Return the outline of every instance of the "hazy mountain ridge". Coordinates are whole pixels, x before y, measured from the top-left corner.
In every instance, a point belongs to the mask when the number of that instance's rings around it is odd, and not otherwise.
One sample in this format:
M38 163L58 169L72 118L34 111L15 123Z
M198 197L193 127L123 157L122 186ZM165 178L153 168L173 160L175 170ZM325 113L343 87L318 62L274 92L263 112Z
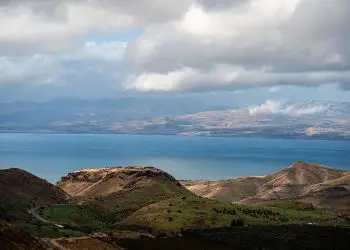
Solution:
M313 101L305 102L293 103L273 101L268 101L261 105L256 105L240 108L215 111L206 111L197 113L166 117L162 117L145 121L122 122L116 123L111 127L113 131L126 133L165 134L192 135L207 136L222 136L226 137L235 136L250 136L288 138L313 138L336 139L350 139L350 103L322 102Z
M286 102L269 100L262 104L238 108L213 107L191 99L149 99L126 98L115 100L87 100L65 99L42 103L25 102L0 104L0 132L33 132L56 133L107 133L152 134L202 136L212 136L233 137L238 136L280 138L350 139L350 102L342 102L309 101L305 102Z
M113 122L145 119L150 119L161 116L168 115L176 115L197 112L211 109L214 105L208 105L200 101L187 98L180 98L176 99L168 98L130 98L90 100L67 98L43 102L22 102L0 103L0 131L10 131L14 132L19 131L24 132L28 131L47 132L58 132L62 133L77 132L83 133L93 132L97 133L110 132L108 128Z
M318 164L301 162L293 163L291 166L276 173L263 176L251 177L244 177L233 179L214 181L206 181L202 180L196 181L180 181L183 185L193 192L203 197L214 198L224 201L248 204L265 203L270 201L291 199L296 200L307 201L324 208L333 209L350 214L350 172L332 168ZM327 202L327 200L333 200L333 202Z

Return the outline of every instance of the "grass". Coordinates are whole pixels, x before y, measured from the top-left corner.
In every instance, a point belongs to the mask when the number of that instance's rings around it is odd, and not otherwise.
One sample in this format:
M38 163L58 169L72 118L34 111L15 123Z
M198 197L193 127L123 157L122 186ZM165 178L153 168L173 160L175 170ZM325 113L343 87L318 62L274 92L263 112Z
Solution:
M319 223L325 225L337 225L350 226L349 217L340 215L336 213L326 210L316 208L311 204L309 204L297 201L289 200L282 200L278 201L274 201L264 205L265 207L279 211L284 213L290 220L289 224L307 223L311 222L312 223Z
M112 222L117 223L124 219L133 213L141 208L160 201L168 199L172 197L186 196L195 196L183 187L176 184L162 177L154 181L143 183L143 185L124 192L121 192L104 197L99 198L93 201L89 201L89 207L95 211L99 214L103 214L103 217Z
M144 227L149 227L159 231L172 232L178 232L185 228L207 228L227 226L231 225L232 220L243 219L247 223L270 222L272 218L261 216L255 217L252 215L248 215L248 211L240 210L245 207L243 206L219 202L214 200L198 197L181 197L170 199L150 205L139 210L124 220L121 224L124 225L138 225Z
M303 211L314 211L316 210L314 206L311 204L306 203L298 201L290 200L280 200L276 201L273 201L266 204L265 205L269 207L274 207L278 208L294 210Z
M50 221L55 222L55 223L79 227L89 227L95 229L102 228L105 224L100 216L93 211L87 207L82 205L51 205L49 206L44 206L39 209L39 213L45 218Z
M321 225L349 225L349 221L342 217L332 212L304 207L300 204L296 207L285 208L286 205L279 204L279 207L256 206L222 203L214 200L198 197L174 198L152 204L137 211L121 222L120 225L137 226L141 228L150 228L157 232L165 232L169 234L174 234L179 232L184 229L193 228L210 228L227 227L232 225L241 224L241 219L247 225L271 225L294 224L318 223Z
M58 228L54 225L46 224L38 222L33 223L23 222L17 222L13 223L14 226L23 230L35 236L40 237L54 238L65 237L79 237L84 236L87 234L80 231L74 230L72 229Z

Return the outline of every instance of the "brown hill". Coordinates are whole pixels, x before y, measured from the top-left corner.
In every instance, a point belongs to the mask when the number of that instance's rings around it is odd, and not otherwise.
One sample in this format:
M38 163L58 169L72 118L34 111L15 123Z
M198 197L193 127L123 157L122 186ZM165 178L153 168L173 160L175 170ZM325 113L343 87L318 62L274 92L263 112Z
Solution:
M47 249L43 244L43 243L29 234L21 230L17 229L14 228L7 223L3 221L0 220L0 247L1 249L12 250L42 250Z
M89 205L95 209L103 210L106 213L113 216L113 220L118 220L123 217L128 215L140 208L158 201L177 196L189 196L194 195L181 185L175 178L163 171L152 167L131 166L129 167L118 167L95 169L84 169L72 172L62 178L56 185L61 188L74 197L77 202Z
M19 219L28 215L27 210L31 207L48 204L66 203L70 198L70 196L62 190L54 185L21 169L11 168L13 169L8 169L0 170L0 211L1 217L8 220Z
M321 207L336 209L343 212L350 210L349 202L350 192L350 172L332 168L323 165L299 161L286 168L276 173L264 176L252 177L243 177L234 179L215 181L181 181L184 186L196 194L206 197L219 199L223 201L246 203L246 204L263 203L270 200L287 199L296 199L312 203Z
M173 177L165 172L159 169L151 167L133 166L127 167L117 167L94 169L84 169L75 171L61 178L61 179L56 185L61 188L74 197L79 198L87 198L104 197L109 195L134 189L138 187L143 187L152 182L166 182L170 183L176 187L175 189L182 189L182 185Z

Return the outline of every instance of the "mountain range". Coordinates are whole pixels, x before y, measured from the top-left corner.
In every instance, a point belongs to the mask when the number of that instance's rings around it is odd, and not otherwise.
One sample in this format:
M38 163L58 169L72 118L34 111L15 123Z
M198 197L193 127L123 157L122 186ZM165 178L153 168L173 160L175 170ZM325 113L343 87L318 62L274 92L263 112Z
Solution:
M350 102L326 102L322 101L288 102L269 100L262 104L243 107L212 106L192 99L127 98L114 100L91 100L61 99L42 103L30 102L24 102L4 103L0 104L0 132L31 132L54 133L114 133L147 134L183 135L192 136L220 136L224 137L245 136L276 138L297 138L308 139L312 138L325 139L350 139Z
M8 169L0 170L0 243L12 249L196 249L257 249L256 247L267 249L289 249L290 244L296 244L297 249L330 249L334 247L341 250L350 235L350 216L350 172L313 163L299 161L276 173L263 176L253 176L217 181L194 180L190 181L179 181L167 173L157 168L137 166L88 169L80 169L67 174L55 185L48 182L21 169ZM337 238L337 242L332 242L319 235L327 235ZM247 239L252 237L258 238L253 244ZM292 240L296 238L300 239L297 244Z
M245 136L265 137L274 138L302 138L341 139L350 139L350 103L323 102L313 101L293 103L294 102L288 102L268 101L264 104L238 108L199 112L190 114L160 117L145 121L118 122L113 124L112 128L114 132L133 133L158 134L166 134L208 136L220 136L224 137Z

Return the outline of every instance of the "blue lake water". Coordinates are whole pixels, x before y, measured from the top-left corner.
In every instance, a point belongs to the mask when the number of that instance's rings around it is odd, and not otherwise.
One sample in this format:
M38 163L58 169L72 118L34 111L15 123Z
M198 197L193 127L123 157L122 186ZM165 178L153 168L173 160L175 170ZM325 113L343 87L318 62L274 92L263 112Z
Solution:
M131 165L141 165L158 167L168 172L179 179L225 179L233 177L252 175L261 175L274 172L285 167L298 160L310 161L324 164L335 168L350 169L350 141L298 140L250 138L215 138L167 136L117 135L106 135L86 134L82 135L32 134L0 134L0 168L17 167L25 169L52 182L56 182L60 177L73 170L81 168L94 168L110 166Z

